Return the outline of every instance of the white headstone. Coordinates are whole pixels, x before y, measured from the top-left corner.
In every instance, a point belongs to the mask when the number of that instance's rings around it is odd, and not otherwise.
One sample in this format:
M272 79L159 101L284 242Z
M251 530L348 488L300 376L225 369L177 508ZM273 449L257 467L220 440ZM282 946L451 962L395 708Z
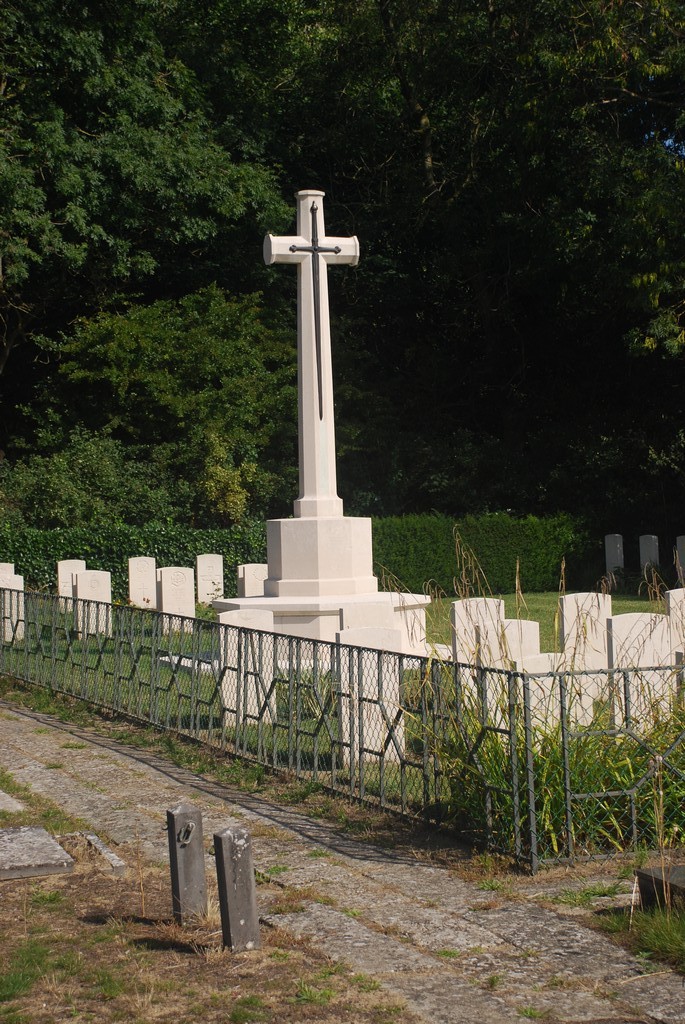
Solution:
M659 544L657 535L640 535L639 540L640 568L643 570L649 566L659 566Z
M676 656L685 654L685 589L668 590L665 595L666 609L669 625L670 648L671 654L671 664L676 665Z
M98 634L110 636L112 632L111 605L111 572L97 570L85 570L74 574L75 586L75 597L79 603L77 607L77 628L80 634L91 635Z
M623 539L622 534L609 534L605 536L605 552L606 570L608 574L624 569L624 562Z
M628 613L610 617L607 621L609 669L615 669L637 667L650 667L668 664L670 659L670 645L668 631L669 622L666 616L654 613Z
M14 567L9 563L0 563L0 589L4 588L13 589L23 589L23 577L17 575L14 571ZM18 579L22 581L21 585L17 584Z
M508 657L504 632L504 603L502 599L486 598L469 598L453 602L451 606L451 616L453 651L453 657L456 662L469 665L478 664L494 667L501 667Z
M521 619L503 619L503 634L508 658L514 661L527 657L533 657L540 654L540 626L537 621Z
M608 618L608 656L610 669L631 669L627 676L630 693L630 714L636 719L653 720L655 713L659 718L670 708L677 683L677 674L658 670L658 666L668 666L671 662L669 623L667 616L651 613L629 613ZM628 713L625 703L622 676L617 671L614 698L623 715Z
M269 573L268 564L264 563L252 563L248 564L237 565L237 597L260 597L264 595L264 585Z
M156 563L154 557L140 556L128 559L129 595L129 603L134 606L154 611L157 607L157 590Z
M246 666L238 655L238 642L234 633L225 629L223 639L223 664L221 690L224 713L229 709L234 709L238 721L231 726L237 727L243 714L254 717L259 716L261 707L275 719L275 694L271 693L271 685L275 674L274 645L271 637L257 637L248 646L248 657L252 659L252 664ZM247 608L223 612L218 615L219 622L226 626L273 633L274 625L274 614L268 610ZM241 663L242 671L237 668Z
M580 671L607 668L607 621L612 612L612 601L609 595L589 592L564 595L559 600L560 620L560 639L565 658L566 669Z
M0 570L0 615L1 621L0 632L5 642L22 640L24 636L24 577L19 575Z
M75 574L86 570L86 561L78 559L61 560L57 564L57 571L58 593L60 597L67 598L71 598L75 596L75 589L74 576Z
M158 589L158 610L170 615L191 617L195 617L195 601L194 574L192 568L182 567L165 567L157 571Z
M223 557L219 554L204 554L196 556L197 598L198 603L211 604L214 600L223 598Z

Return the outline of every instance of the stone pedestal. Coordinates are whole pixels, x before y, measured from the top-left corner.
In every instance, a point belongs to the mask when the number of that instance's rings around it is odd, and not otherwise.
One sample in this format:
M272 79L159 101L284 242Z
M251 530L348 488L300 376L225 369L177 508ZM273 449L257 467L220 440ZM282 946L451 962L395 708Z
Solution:
M371 519L341 516L326 518L300 518L267 521L268 576L264 586L265 597L321 596L376 593L379 587L372 571Z

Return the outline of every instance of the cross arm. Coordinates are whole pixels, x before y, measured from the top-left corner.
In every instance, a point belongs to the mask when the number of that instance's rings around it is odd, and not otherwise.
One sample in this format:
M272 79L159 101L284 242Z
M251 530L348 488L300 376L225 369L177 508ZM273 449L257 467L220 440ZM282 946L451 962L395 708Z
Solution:
M360 251L360 246L357 236L345 237L335 237L327 236L320 240L320 247L327 249L338 249L338 252L322 252L321 256L325 259L326 263L333 264L344 264L357 265L359 261Z
M305 248L310 244L309 240L302 236L275 236L271 234L267 234L264 239L263 248L263 256L265 264L270 265L276 262L291 263L301 263L308 254L302 251L292 252L291 247Z

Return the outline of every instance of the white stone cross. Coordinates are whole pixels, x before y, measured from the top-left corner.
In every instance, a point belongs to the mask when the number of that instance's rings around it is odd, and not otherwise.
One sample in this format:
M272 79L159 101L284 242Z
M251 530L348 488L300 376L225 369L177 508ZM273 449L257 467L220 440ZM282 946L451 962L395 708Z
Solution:
M337 493L333 394L327 274L327 264L358 264L360 245L356 236L343 238L325 236L323 205L324 191L304 190L297 193L297 236L266 236L264 242L264 259L267 264L278 262L298 264L298 417L300 494L294 505L295 518L342 516L342 502Z

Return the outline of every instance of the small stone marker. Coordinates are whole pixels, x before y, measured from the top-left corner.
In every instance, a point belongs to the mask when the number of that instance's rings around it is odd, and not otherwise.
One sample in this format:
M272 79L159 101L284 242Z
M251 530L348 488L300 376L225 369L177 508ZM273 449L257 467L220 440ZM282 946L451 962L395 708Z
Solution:
M73 870L74 860L44 828L24 826L0 830L0 879L31 877L59 873L68 873Z
M668 865L663 869L659 867L646 869L637 869L635 873L637 878L641 902L643 907L658 905L664 908L667 903L672 906L677 905L685 909L685 866Z
M250 835L246 830L238 827L232 827L214 835L214 842L223 938L223 945L235 952L260 948L259 920L257 911L255 877L253 866Z
M183 924L191 917L207 914L207 894L204 855L202 814L200 810L187 803L182 803L167 811L167 822L170 863L173 915L178 924Z
M223 572L223 557L219 554L203 554L196 557L197 600L199 603L210 604L215 600L221 599L224 593Z

